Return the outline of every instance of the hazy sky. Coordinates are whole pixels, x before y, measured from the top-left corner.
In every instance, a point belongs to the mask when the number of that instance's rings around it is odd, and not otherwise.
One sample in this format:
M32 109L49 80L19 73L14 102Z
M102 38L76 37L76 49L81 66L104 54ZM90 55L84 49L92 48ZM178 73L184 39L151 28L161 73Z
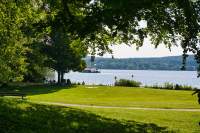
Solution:
M171 51L163 45L159 45L158 48L155 49L153 45L147 40L144 42L144 46L142 47L137 51L135 46L134 45L132 46L131 47L124 44L112 46L113 54L115 58L126 58L143 57L156 57L171 56L182 55L182 51L183 51L181 47L172 47ZM110 53L103 56L106 57L111 57Z
M144 46L142 47L137 51L135 46L134 45L131 47L124 44L122 45L116 45L111 47L113 51L113 54L115 58L126 58L143 57L158 57L171 56L182 55L182 51L183 51L181 47L172 47L171 51L163 45L157 46L159 47L155 49L155 48L151 43L149 40L149 38L146 38L144 42ZM142 20L142 21L139 22L139 26L140 28L145 27L147 26L147 22ZM103 56L106 57L111 57L111 55L107 54Z

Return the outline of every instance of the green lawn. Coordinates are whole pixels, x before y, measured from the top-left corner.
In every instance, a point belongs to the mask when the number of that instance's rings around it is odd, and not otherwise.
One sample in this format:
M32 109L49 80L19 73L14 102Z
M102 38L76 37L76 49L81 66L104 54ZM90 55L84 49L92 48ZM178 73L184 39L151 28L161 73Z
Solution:
M20 100L12 100L5 98L0 98L0 132L3 133L56 133L54 132L63 133L164 133L168 132L193 133L200 133L200 127L197 125L200 120L200 112L187 112L165 111L147 111L139 110L113 109L105 109L83 108L85 109L77 108L69 108L57 106L51 106L35 104Z
M152 133L165 132L200 133L200 127L198 124L200 121L200 112L158 111L136 110L121 109L79 108L69 108L54 106L40 105L29 103L29 101L38 102L36 101L66 103L83 104L92 105L115 106L145 107L158 108L200 108L197 102L197 97L191 95L193 91L184 91L162 90L138 88L115 87L95 86L78 86L69 88L61 87L34 86L24 87L11 88L10 91L14 90L20 92L28 93L28 101L25 102L20 100L7 100L7 98L0 100L0 132L5 133L13 131L23 133L47 132L51 133L56 132L63 133L61 132L76 133L94 133L135 133L148 132Z
M132 120L143 123L153 123L160 127L167 127L168 130L172 130L176 132L187 133L199 133L200 131L200 127L198 123L200 122L200 112L187 112L167 111L155 111L137 110L117 109L100 109L88 108L84 108L84 110L86 110L101 116L103 117L115 119L120 120L125 120L130 121Z
M115 106L120 106L139 107L162 108L198 108L200 107L197 102L197 98L198 97L190 95L194 92L190 91L183 91L167 90L136 88L119 87L115 87L97 86L93 88L90 86L78 86L70 88L58 87L31 87L19 88L18 91L20 91L24 92L28 94L28 100L35 101L53 102L66 103L81 104L92 105Z
M153 123L138 122L133 120L130 121L126 120L122 120L104 117L88 111L79 109L67 108L55 106L50 106L33 104L20 101L12 100L0 99L0 132L3 133L152 133L165 132L172 131L167 127L162 127L157 125Z

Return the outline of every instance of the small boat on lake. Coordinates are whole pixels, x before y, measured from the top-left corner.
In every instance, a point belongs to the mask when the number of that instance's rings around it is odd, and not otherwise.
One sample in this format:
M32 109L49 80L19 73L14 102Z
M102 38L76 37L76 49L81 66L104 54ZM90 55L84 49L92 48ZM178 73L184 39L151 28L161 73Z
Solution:
M100 73L100 72L97 68L89 67L90 68L86 68L81 72L84 73Z

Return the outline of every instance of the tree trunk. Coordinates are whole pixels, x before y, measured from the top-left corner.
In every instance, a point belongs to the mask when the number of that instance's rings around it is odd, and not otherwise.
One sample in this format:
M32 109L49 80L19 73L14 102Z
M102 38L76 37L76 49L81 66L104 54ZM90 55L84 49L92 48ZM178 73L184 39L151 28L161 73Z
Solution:
M60 71L56 72L58 73L58 84L62 83L61 82L61 72Z
M64 72L61 72L61 80L60 78L61 82L62 84L64 80Z

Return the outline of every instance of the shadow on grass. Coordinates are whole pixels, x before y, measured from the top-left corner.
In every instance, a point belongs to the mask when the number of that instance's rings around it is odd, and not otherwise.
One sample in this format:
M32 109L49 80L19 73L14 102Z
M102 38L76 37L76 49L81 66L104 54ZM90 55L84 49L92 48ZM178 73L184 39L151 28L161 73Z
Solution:
M3 133L150 133L171 132L173 131L168 131L166 127L159 127L158 125L151 123L144 123L133 121L121 121L114 119L110 119L99 116L94 114L90 112L86 112L82 110L70 108L65 108L61 107L32 104L26 102L20 101L6 100L0 99L0 132Z
M14 92L23 93L27 95L33 95L44 94L53 93L63 89L67 89L76 88L76 86L74 85L70 86L66 86L50 85L34 85L22 84L24 85L20 84L16 84L18 85L10 85L6 87L2 88L0 88L0 92Z

